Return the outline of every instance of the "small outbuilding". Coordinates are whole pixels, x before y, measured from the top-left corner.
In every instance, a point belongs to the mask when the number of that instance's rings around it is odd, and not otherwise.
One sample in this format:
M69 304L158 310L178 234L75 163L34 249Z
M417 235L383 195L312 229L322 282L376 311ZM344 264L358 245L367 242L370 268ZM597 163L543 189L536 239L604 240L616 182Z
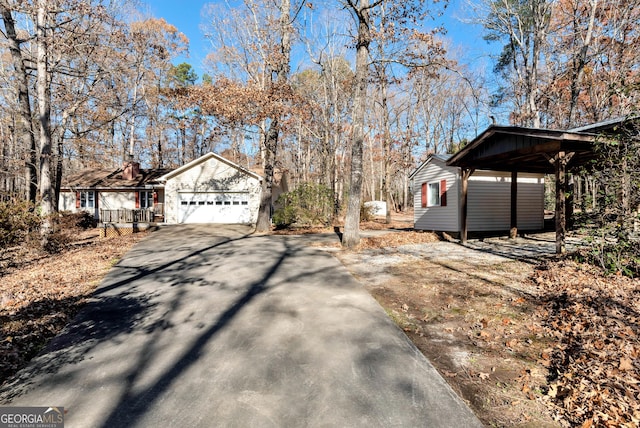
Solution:
M456 234L461 230L462 224L460 201L461 201L462 183L461 168L446 165L452 154L435 154L429 156L410 176L414 198L414 228L418 230L439 231ZM485 233L509 231L511 222L510 218L511 208L511 182L512 178L511 173L491 170L478 170L469 178L468 221L468 231ZM538 173L520 174L517 178L519 190L517 195L518 213L518 224L521 231L536 231L544 229L544 174Z

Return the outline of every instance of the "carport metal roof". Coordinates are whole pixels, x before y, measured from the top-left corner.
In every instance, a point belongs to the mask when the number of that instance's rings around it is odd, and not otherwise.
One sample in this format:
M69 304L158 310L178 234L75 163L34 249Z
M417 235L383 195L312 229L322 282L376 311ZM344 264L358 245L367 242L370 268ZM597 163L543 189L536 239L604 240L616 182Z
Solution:
M447 161L447 165L459 167L466 169L485 169L501 171L511 171L537 173L555 173L555 166L553 160L559 153L573 153L566 166L569 169L586 163L594 158L593 143L597 136L591 133L541 129L510 126L491 126L465 147Z

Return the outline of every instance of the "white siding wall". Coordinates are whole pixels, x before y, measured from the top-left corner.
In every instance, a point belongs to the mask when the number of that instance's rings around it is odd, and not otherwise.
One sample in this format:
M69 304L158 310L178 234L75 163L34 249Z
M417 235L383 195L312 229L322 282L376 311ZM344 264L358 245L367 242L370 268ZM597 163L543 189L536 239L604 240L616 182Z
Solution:
M460 232L460 215L459 211L460 185L458 168L448 167L439 159L433 158L413 176L414 212L414 228L418 230L432 230L450 232ZM469 232L508 231L510 227L510 193L511 172L477 171L469 178L468 191L468 228ZM537 230L544 228L544 180L541 174L518 174L518 229L523 230ZM443 180L447 180L447 207L421 207L421 184Z
M76 192L62 191L61 190L60 194L58 206L59 211L64 211L75 212L79 211L76 208Z
M443 162L436 158L432 158L413 178L414 210L414 228L418 230L429 230L453 232L459 231L459 191L458 168L447 167ZM422 208L421 203L421 189L422 183L427 183L442 180L446 180L447 186L447 206L433 207Z
M261 186L259 180L245 173L230 165L220 161L212 157L168 179L165 186L165 221L170 224L178 224L178 209L179 199L178 194L182 192L243 192L248 191L250 195L249 206L251 213L251 223L256 223L260 200Z
M98 219L99 215L100 201L98 201L98 206L93 208L76 208L76 191L61 191L59 196L58 207L59 211L66 211L74 213L84 211L92 213L94 218Z
M99 208L102 209L114 210L117 209L135 209L135 192L132 191L128 192L110 192L101 191L99 194Z
M518 228L522 230L542 230L544 227L544 184L526 183L522 183L518 179Z
M491 231L510 230L510 181L469 180L468 203L468 231ZM544 199L544 185L528 182L522 182L519 178L518 183L518 228L522 230L543 229L544 217L543 207Z

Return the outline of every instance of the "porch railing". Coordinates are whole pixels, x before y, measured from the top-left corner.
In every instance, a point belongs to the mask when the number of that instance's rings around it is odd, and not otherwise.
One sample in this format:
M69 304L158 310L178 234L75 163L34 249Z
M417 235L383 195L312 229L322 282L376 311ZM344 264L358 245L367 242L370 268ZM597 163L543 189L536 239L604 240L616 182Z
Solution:
M148 208L146 209L117 209L113 210L107 209L100 209L100 221L103 223L149 223L154 221L155 214L154 209Z

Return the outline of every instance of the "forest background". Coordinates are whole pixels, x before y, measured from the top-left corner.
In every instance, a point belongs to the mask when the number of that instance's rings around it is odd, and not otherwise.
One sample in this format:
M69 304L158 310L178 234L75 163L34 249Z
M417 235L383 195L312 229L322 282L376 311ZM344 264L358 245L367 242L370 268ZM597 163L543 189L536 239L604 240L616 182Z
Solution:
M0 189L6 197L18 195L36 205L45 217L56 210L58 194L64 175L88 168L117 168L131 156L148 168L176 167L212 150L250 169L260 169L265 177L261 225L269 223L267 205L276 170L287 171L291 188L307 182L330 188L335 210L355 219L362 200L384 200L400 210L412 205L407 176L430 153L453 153L495 120L516 125L564 129L631 114L638 109L640 13L639 0L479 0L465 4L467 17L482 28L490 61L475 61L451 44L440 16L449 12L445 1L336 0L316 4L305 0L249 0L212 3L202 8L201 30L208 44L203 62L194 66L188 62L189 39L169 21L152 15L153 7L138 1L80 0L0 0L2 38L0 45Z

